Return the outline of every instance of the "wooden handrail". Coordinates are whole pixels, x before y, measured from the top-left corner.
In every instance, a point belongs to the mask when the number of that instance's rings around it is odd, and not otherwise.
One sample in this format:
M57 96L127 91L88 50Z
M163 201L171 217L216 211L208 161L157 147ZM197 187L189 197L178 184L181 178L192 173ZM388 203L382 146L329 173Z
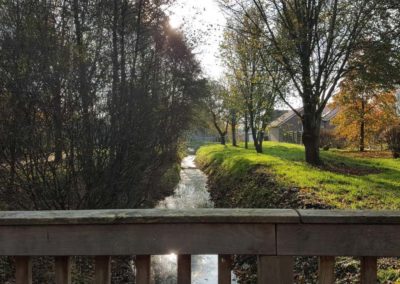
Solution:
M57 283L70 283L70 256L82 255L95 257L95 283L110 283L110 256L137 255L137 274L138 283L149 283L150 255L177 253L178 257L178 275L179 283L190 283L190 255L199 254L219 254L219 283L230 283L230 255L238 254L257 255L259 260L259 283L293 283L293 256L320 256L320 271L319 275L321 283L333 283L334 256L354 256L362 258L362 283L376 283L376 258L384 256L400 256L400 212L293 210L248 209L217 209L165 210L156 209L152 210L100 210L76 211L0 212L0 255L16 256L16 271L17 283L31 283L31 256L56 256L56 275Z

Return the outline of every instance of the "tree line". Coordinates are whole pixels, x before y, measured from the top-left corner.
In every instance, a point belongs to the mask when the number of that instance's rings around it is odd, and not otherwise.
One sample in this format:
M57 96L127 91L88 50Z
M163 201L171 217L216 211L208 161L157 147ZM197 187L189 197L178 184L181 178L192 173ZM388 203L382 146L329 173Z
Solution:
M383 1L357 0L333 1L319 0L220 0L221 6L229 16L224 42L221 47L227 71L224 86L226 95L218 98L225 110L218 119L230 122L233 113L242 119L246 137L249 130L253 137L254 145L257 152L262 152L262 143L266 128L272 117L272 110L279 104L284 105L296 114L301 119L303 131L302 141L305 146L305 159L307 163L315 165L322 163L320 156L320 127L324 110L338 92L347 88L350 84L365 87L367 92L353 88L358 95L364 93L365 101L370 101L381 94L394 91L400 83L399 21L400 5L397 1L387 0ZM360 123L360 136L364 137L366 121L361 118ZM384 103L392 102L390 108L394 111L395 103L390 99ZM300 102L300 107L293 103L293 98ZM360 147L363 148L363 138L359 138ZM224 94L217 90L213 93ZM247 146L248 137L245 142Z
M6 209L69 209L145 207L171 189L175 166L179 159L180 138L192 119L192 105L198 101L204 92L204 82L200 77L200 67L193 54L192 48L183 34L170 28L165 10L171 1L132 0L0 0L0 197Z

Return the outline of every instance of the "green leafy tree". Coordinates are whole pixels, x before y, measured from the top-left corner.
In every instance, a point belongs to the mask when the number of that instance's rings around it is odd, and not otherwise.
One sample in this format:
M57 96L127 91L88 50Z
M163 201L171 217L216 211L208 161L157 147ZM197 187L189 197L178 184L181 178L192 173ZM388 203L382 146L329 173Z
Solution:
M220 143L225 146L226 143L226 137L228 132L229 123L231 118L230 107L228 102L229 94L228 90L221 84L214 81L208 82L208 88L207 95L205 98L205 104L211 116L211 120L213 125L217 131L220 137Z
M280 72L278 66L269 57L265 55L264 43L259 28L263 24L260 18L256 24L244 16L243 20L240 24L232 20L230 25L225 32L225 38L221 47L224 60L228 70L227 76L237 102L237 105L241 106L241 112L245 119L245 133L250 129L256 151L259 153L263 152L263 143L267 126L271 119L273 111L279 97L277 88L282 92L285 87L286 81L284 73ZM275 80L272 79L271 72L276 76ZM255 11L250 11L247 13L255 13ZM264 67L268 66L268 70Z
M337 89L338 85L349 69L349 57L357 47L364 34L368 33L369 26L375 20L378 13L380 1L360 0L335 0L331 1L319 0L308 1L296 0L256 0L246 1L223 1L228 10L240 21L242 20L237 13L245 13L248 19L259 27L260 34L265 41L265 48L270 50L267 54L286 72L291 81L292 91L302 100L303 112L299 112L293 104L281 97L292 110L301 118L303 126L303 142L305 146L305 157L307 162L314 165L320 164L319 147L319 142L321 118L323 111L330 99ZM256 14L246 12L250 6L256 7ZM261 17L263 25L257 24Z

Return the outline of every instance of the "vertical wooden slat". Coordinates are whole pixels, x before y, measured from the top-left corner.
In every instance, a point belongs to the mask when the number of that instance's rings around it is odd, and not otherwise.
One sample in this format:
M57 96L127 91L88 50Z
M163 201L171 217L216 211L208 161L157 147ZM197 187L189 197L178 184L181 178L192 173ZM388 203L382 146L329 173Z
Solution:
M293 284L293 257L282 256L276 257L278 256L258 256L258 284Z
M178 284L190 284L191 282L191 255L178 255L177 266L178 264Z
M96 256L95 259L95 279L94 283L97 284L110 284L111 282L111 257L109 256Z
M150 262L151 258L150 255L138 255L140 256L136 256L136 283L139 284L149 284L150 282Z
M361 284L376 284L377 282L377 258L375 257L362 257L361 260Z
M335 257L327 256L323 256L319 258L319 276L318 283L321 284L334 284L335 280L334 274L335 264Z
M71 282L71 262L70 257L66 256L57 256L59 257L55 257L55 280L56 284L70 284Z
M221 284L231 284L231 270L232 260L231 255L219 255L218 258L218 283Z
M16 284L31 284L32 282L32 261L30 257L26 256L17 256L19 257L15 257L16 271Z

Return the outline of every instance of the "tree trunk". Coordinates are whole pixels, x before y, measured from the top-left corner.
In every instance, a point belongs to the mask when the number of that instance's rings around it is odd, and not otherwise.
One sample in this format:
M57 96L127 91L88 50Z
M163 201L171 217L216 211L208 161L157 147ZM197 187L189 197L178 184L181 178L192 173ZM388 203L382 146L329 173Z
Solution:
M303 116L303 143L305 147L305 154L306 162L312 165L320 165L321 163L319 150L320 128L320 114L318 119L318 114L308 113L305 112Z
M53 112L54 126L54 133L55 139L54 143L55 147L55 162L61 162L63 158L63 141L62 132L63 122L62 115L61 98L60 89L56 91L53 103L53 108L54 114Z
M363 119L361 122L360 129L360 133L359 150L360 152L364 152L365 150L365 123Z
M231 123L232 139L232 146L236 147L237 145L236 128L237 123L236 122L236 112L234 111L232 111Z
M220 141L221 145L226 145L225 135L223 134L221 134L220 137Z
M248 120L248 116L246 112L245 117L244 129L245 131L245 149L248 149L249 135L248 133L249 129Z
M82 106L81 105L82 117L81 128L82 142L79 146L81 154L82 169L84 177L86 190L87 193L91 192L93 184L94 168L94 161L93 157L94 153L94 147L92 123L92 113L93 103L90 91L88 72L88 66L86 50L84 42L84 33L85 27L83 22L85 10L80 11L80 0L73 0L73 14L75 30L75 43L77 51L75 58L78 73L77 76L78 93Z
M263 153L263 145L264 135L264 131L259 131L257 134L256 140L255 138L254 141L254 145L257 153Z
M253 126L251 126L252 136L253 140L253 144L257 153L262 153L262 145L260 145L259 140L259 132L257 132L257 129Z
M365 122L364 118L365 108L365 101L363 97L362 102L362 106L361 104L362 109L361 120L360 124L359 143L359 150L360 152L364 152L365 148Z

